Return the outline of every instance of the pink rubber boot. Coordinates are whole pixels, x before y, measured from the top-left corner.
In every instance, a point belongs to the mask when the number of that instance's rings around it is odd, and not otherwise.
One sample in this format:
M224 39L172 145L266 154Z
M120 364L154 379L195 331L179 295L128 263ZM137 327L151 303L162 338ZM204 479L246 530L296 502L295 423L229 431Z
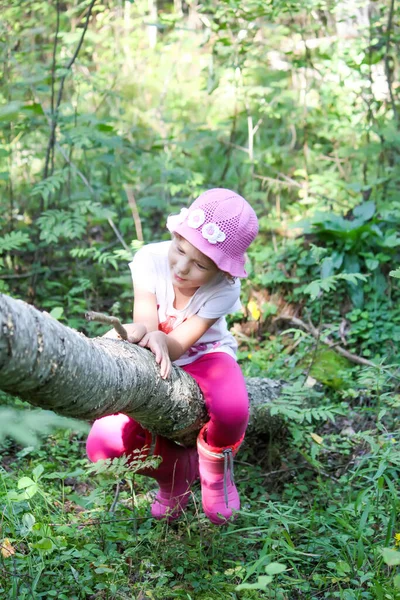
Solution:
M185 448L161 436L153 436L138 423L126 415L116 414L96 420L89 434L86 447L88 458L93 462L103 459L120 457L124 454L128 455L132 454L135 460L134 451L148 446L148 454L162 456L162 462L159 467L155 469L147 468L139 470L138 473L148 476L156 480L160 488L151 509L152 516L160 520L165 517L170 521L179 517L189 501L190 495L190 486L199 477L198 466L198 458L196 448Z
M157 436L153 454L162 457L162 463L156 470L150 469L142 469L139 473L152 477L156 480L159 485L159 490L153 503L151 509L151 513L154 518L159 519L167 518L168 521L172 521L178 518L186 507L190 498L190 489L193 482L199 478L198 456L196 448L187 448L180 446L164 437Z
M202 497L202 503L203 509L206 515L212 523L220 525L224 524L233 517L236 518L235 513L240 510L240 499L234 482L233 473L233 458L236 454L240 446L244 436L237 443L232 446L218 448L210 446L206 441L207 429L207 423L200 432L197 441Z

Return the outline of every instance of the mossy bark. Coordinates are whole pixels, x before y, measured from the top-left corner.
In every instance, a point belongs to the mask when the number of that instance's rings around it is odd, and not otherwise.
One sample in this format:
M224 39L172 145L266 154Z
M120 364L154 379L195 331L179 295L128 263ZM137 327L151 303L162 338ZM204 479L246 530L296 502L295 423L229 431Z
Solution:
M178 367L174 367L168 380L163 380L159 374L159 369L151 352L136 345L105 338L89 339L23 302L0 294L0 389L39 407L52 410L58 414L90 421L105 415L122 412L133 417L149 430L188 445L192 445L200 428L208 419L201 391L194 379ZM279 394L281 383L252 377L246 381L251 401L252 413L251 425L259 432L269 431L273 425L266 410L269 400Z

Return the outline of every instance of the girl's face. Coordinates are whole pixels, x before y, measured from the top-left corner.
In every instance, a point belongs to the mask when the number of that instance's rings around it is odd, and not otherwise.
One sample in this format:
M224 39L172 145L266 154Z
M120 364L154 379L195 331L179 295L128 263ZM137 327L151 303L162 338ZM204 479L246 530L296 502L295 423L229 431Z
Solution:
M193 293L201 286L207 283L220 271L213 261L198 250L189 242L184 238L174 233L173 239L168 256L170 269L173 286L186 293Z

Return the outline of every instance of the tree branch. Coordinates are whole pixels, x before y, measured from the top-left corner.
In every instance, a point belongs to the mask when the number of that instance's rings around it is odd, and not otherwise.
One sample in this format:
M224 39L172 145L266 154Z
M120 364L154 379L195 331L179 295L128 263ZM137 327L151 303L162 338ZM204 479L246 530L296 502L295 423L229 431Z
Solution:
M56 29L52 55L51 78L51 102L50 100L51 108L51 132L49 142L47 148L43 178L46 179L48 176L50 158L52 155L52 171L54 167L54 152L55 134L56 124L54 121L56 121L54 99L55 101L55 83L56 61L56 57L60 24L60 2L57 0L56 7ZM43 209L43 196L42 198L42 211Z
M61 145L55 140L55 147L60 153L63 157L69 166L73 169L84 184L90 191L94 198L95 197L95 193L93 188L90 183L86 177L72 161ZM107 220L110 226L114 232L117 238L126 251L130 251L129 247L124 240L113 221L109 216ZM50 129L52 126L51 119L47 117ZM41 104L39 99L37 97L37 102Z
M54 90L52 86L52 108L51 131L46 153L46 160L44 174L44 179L46 179L48 175L49 158L52 150L54 150L54 146L56 139L56 129L57 125L59 108L61 103L65 81L73 64L74 64L84 40L87 31L92 10L96 1L97 0L92 0L89 6L81 37L73 55L65 68L65 73L61 79L55 107L54 104ZM57 29L56 38L58 34L59 22L59 4L57 1ZM54 68L54 62L53 64L53 70Z
M391 40L392 26L393 22L394 8L394 0L391 0L387 27L386 34L387 38L386 43L385 54L384 59L386 76L388 85L389 92L393 113L397 122L399 120L399 116L397 110L393 93L392 82L390 73L389 58L389 52Z
M199 430L208 418L203 396L195 380L181 368L174 366L168 379L161 379L159 367L152 352L135 344L104 337L89 339L22 301L0 294L0 389L25 400L35 406L51 410L59 414L89 421L120 412L132 417L148 430L187 445L194 445ZM269 402L281 394L282 382L261 378L246 378L246 384L250 400L251 414L249 429L258 439L264 439L282 429L282 420L277 416L272 418L269 413Z
M128 338L127 331L123 326L118 318L93 311L89 311L85 313L85 317L87 321L94 321L110 325L115 329L122 339L127 340Z
M128 185L124 185L125 192L127 196L128 202L131 209L132 215L134 222L136 231L136 235L138 240L143 242L144 238L143 237L142 227L139 213L136 201L133 192L132 188Z
M320 341L336 351L351 362L361 365L376 368L380 366L364 358L349 352L329 339L328 337L322 338L320 331L310 322L308 326L304 321L296 317L287 317L282 315L274 319L274 322L281 320L286 321L298 327L303 329L308 333L309 333L316 339Z

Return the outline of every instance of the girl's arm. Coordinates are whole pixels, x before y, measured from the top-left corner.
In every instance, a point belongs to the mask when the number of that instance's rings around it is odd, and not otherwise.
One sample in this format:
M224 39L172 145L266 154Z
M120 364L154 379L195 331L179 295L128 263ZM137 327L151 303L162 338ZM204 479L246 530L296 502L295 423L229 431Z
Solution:
M146 333L158 330L158 314L156 296L155 294L146 290L142 289L136 284L134 284L134 297L133 320L135 324L143 324L146 329Z
M147 333L158 329L158 319L157 304L155 294L134 285L134 296L133 323L127 325L128 341L132 343L139 343Z
M171 361L177 360L181 356L203 336L206 332L218 319L208 319L194 315L180 325L166 336L169 354Z
M169 375L172 367L171 362L178 359L182 355L197 341L201 338L204 334L218 319L207 319L195 315L167 334L160 331L153 331L146 334L139 343L140 346L147 347L155 354L156 362L160 364L161 376L166 379Z
M157 304L155 294L152 293L134 286L134 298L133 323L122 324L127 332L128 336L127 340L131 343L138 343L149 332L156 331L158 328L158 319ZM118 339L119 337L115 329L113 329L106 333L104 337Z

